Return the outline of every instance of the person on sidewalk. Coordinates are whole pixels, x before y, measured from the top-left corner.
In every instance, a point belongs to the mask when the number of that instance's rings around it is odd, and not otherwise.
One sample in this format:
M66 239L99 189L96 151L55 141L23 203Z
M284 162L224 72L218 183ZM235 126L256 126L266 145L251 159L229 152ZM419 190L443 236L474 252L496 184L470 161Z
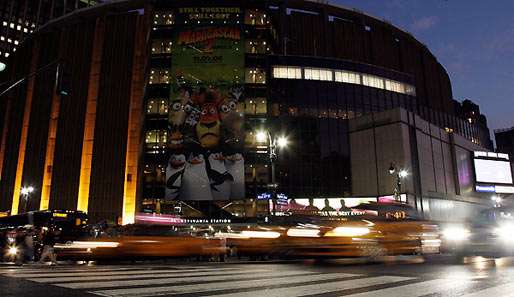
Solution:
M56 255L54 249L55 242L55 238L56 234L53 230L49 229L43 236L43 250L39 263L43 263L48 257L51 262L51 265L57 265Z

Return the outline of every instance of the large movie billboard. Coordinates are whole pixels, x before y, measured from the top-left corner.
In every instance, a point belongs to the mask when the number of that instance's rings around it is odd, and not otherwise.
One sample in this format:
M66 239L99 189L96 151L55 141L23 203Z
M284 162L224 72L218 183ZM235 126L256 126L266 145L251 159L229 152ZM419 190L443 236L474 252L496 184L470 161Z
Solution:
M169 144L170 155L166 171L166 198L182 200L219 200L240 199L245 198L243 143L244 143L243 114L237 112L237 105L243 98L244 66L244 58L241 29L237 26L206 26L204 27L183 27L176 30L172 51L172 58L169 127L170 131Z

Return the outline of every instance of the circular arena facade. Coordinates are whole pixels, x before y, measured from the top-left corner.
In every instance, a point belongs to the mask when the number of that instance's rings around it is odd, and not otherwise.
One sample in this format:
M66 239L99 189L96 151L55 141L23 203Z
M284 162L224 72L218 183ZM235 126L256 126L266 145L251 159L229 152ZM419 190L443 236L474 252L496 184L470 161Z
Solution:
M76 209L86 211L95 219L123 219L124 223L134 222L135 214L146 209L159 212L174 212L178 201L197 209L229 202L242 215L257 215L261 206L256 202L274 181L280 192L291 198L340 198L353 196L350 158L349 122L355 118L395 108L402 108L439 127L447 129L484 147L488 145L487 127L468 123L455 114L450 80L444 68L427 48L408 33L388 23L355 10L307 1L131 1L116 1L77 11L48 23L25 40L11 57L3 78L11 86L0 99L0 211L19 212L40 209ZM268 131L271 137L287 136L290 145L277 151L275 181L272 176L268 145L257 137L259 131ZM29 195L22 195L21 188L30 185L36 190Z

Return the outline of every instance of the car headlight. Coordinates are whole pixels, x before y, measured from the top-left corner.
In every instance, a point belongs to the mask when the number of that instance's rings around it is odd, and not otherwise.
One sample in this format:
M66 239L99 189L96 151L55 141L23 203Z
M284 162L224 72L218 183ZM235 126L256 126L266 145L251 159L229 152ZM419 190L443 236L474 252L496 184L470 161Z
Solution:
M332 237L349 237L362 236L370 233L370 229L366 227L337 227L332 230L326 233L325 236Z
M454 226L452 227L448 227L444 229L443 229L442 233L444 238L448 240L455 241L463 241L469 238L470 234L469 230L463 227L458 226Z
M16 255L18 252L18 248L16 247L10 247L8 250L8 254L11 255Z
M514 224L510 223L508 224L503 224L496 228L495 227L494 233L503 241L514 242L513 232L514 230Z
M280 237L281 234L277 232L271 231L248 231L246 230L241 232L241 235L245 237L252 238L272 239L274 239Z
M289 228L287 232L287 236L292 237L320 237L320 234L319 236L320 230L318 229L313 229L295 228Z

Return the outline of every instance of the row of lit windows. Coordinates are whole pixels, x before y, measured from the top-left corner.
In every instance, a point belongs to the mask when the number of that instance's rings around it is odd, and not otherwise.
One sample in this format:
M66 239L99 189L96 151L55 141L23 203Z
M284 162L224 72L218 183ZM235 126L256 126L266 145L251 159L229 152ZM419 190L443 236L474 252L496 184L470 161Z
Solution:
M236 108L236 112L244 112L246 114L252 115L267 114L267 102L266 98L260 97L255 98L246 98L244 102L239 102ZM169 110L168 103L167 99L163 98L158 98L154 99L148 99L146 106L146 113L149 115L168 115Z
M266 25L270 23L269 18L265 11L260 10L256 9L251 9L246 12L245 16L244 23L248 25ZM162 11L154 14L154 20L153 24L157 26L166 26L175 24L175 17L173 11ZM202 23L201 19L194 21L198 24ZM240 14L236 14L235 17L238 18ZM215 21L210 20L211 25ZM189 23L185 19L184 23ZM239 23L239 20L236 20L236 23ZM226 21L223 22L226 23Z
M245 52L252 54L264 54L270 51L269 43L264 40L245 40ZM173 44L171 40L165 39L155 39L152 43L152 54L170 54L172 51L172 46Z
M253 84L266 84L266 73L264 69L258 68L245 68L245 82ZM149 84L169 84L171 76L170 75L170 71L166 69L158 68L153 68L150 72ZM238 76L236 76L235 79L238 80Z
M7 43L15 43L13 44L18 45L19 43L19 41L18 40L14 40L10 38L5 38L4 36L0 36L0 40L3 41L7 41Z
M13 23L14 22L9 23L5 21L3 21L2 24L5 27L10 27L8 28L14 29L18 31L22 31L25 33L32 33L33 31L33 30L29 28L29 22L26 22L26 27L22 25ZM31 28L35 28L35 24L33 22L30 26Z
M396 81L373 75L349 71L320 68L303 67L293 66L273 66L273 78L292 79L319 80L322 81L332 81L363 85L375 88L383 89L394 92L415 96L415 87L409 84Z
M165 148L166 146L168 133L167 130L150 130L145 132L145 143L147 148L157 149L160 148Z
M171 53L172 51L172 46L173 44L171 40L155 39L152 43L152 53L154 54Z

